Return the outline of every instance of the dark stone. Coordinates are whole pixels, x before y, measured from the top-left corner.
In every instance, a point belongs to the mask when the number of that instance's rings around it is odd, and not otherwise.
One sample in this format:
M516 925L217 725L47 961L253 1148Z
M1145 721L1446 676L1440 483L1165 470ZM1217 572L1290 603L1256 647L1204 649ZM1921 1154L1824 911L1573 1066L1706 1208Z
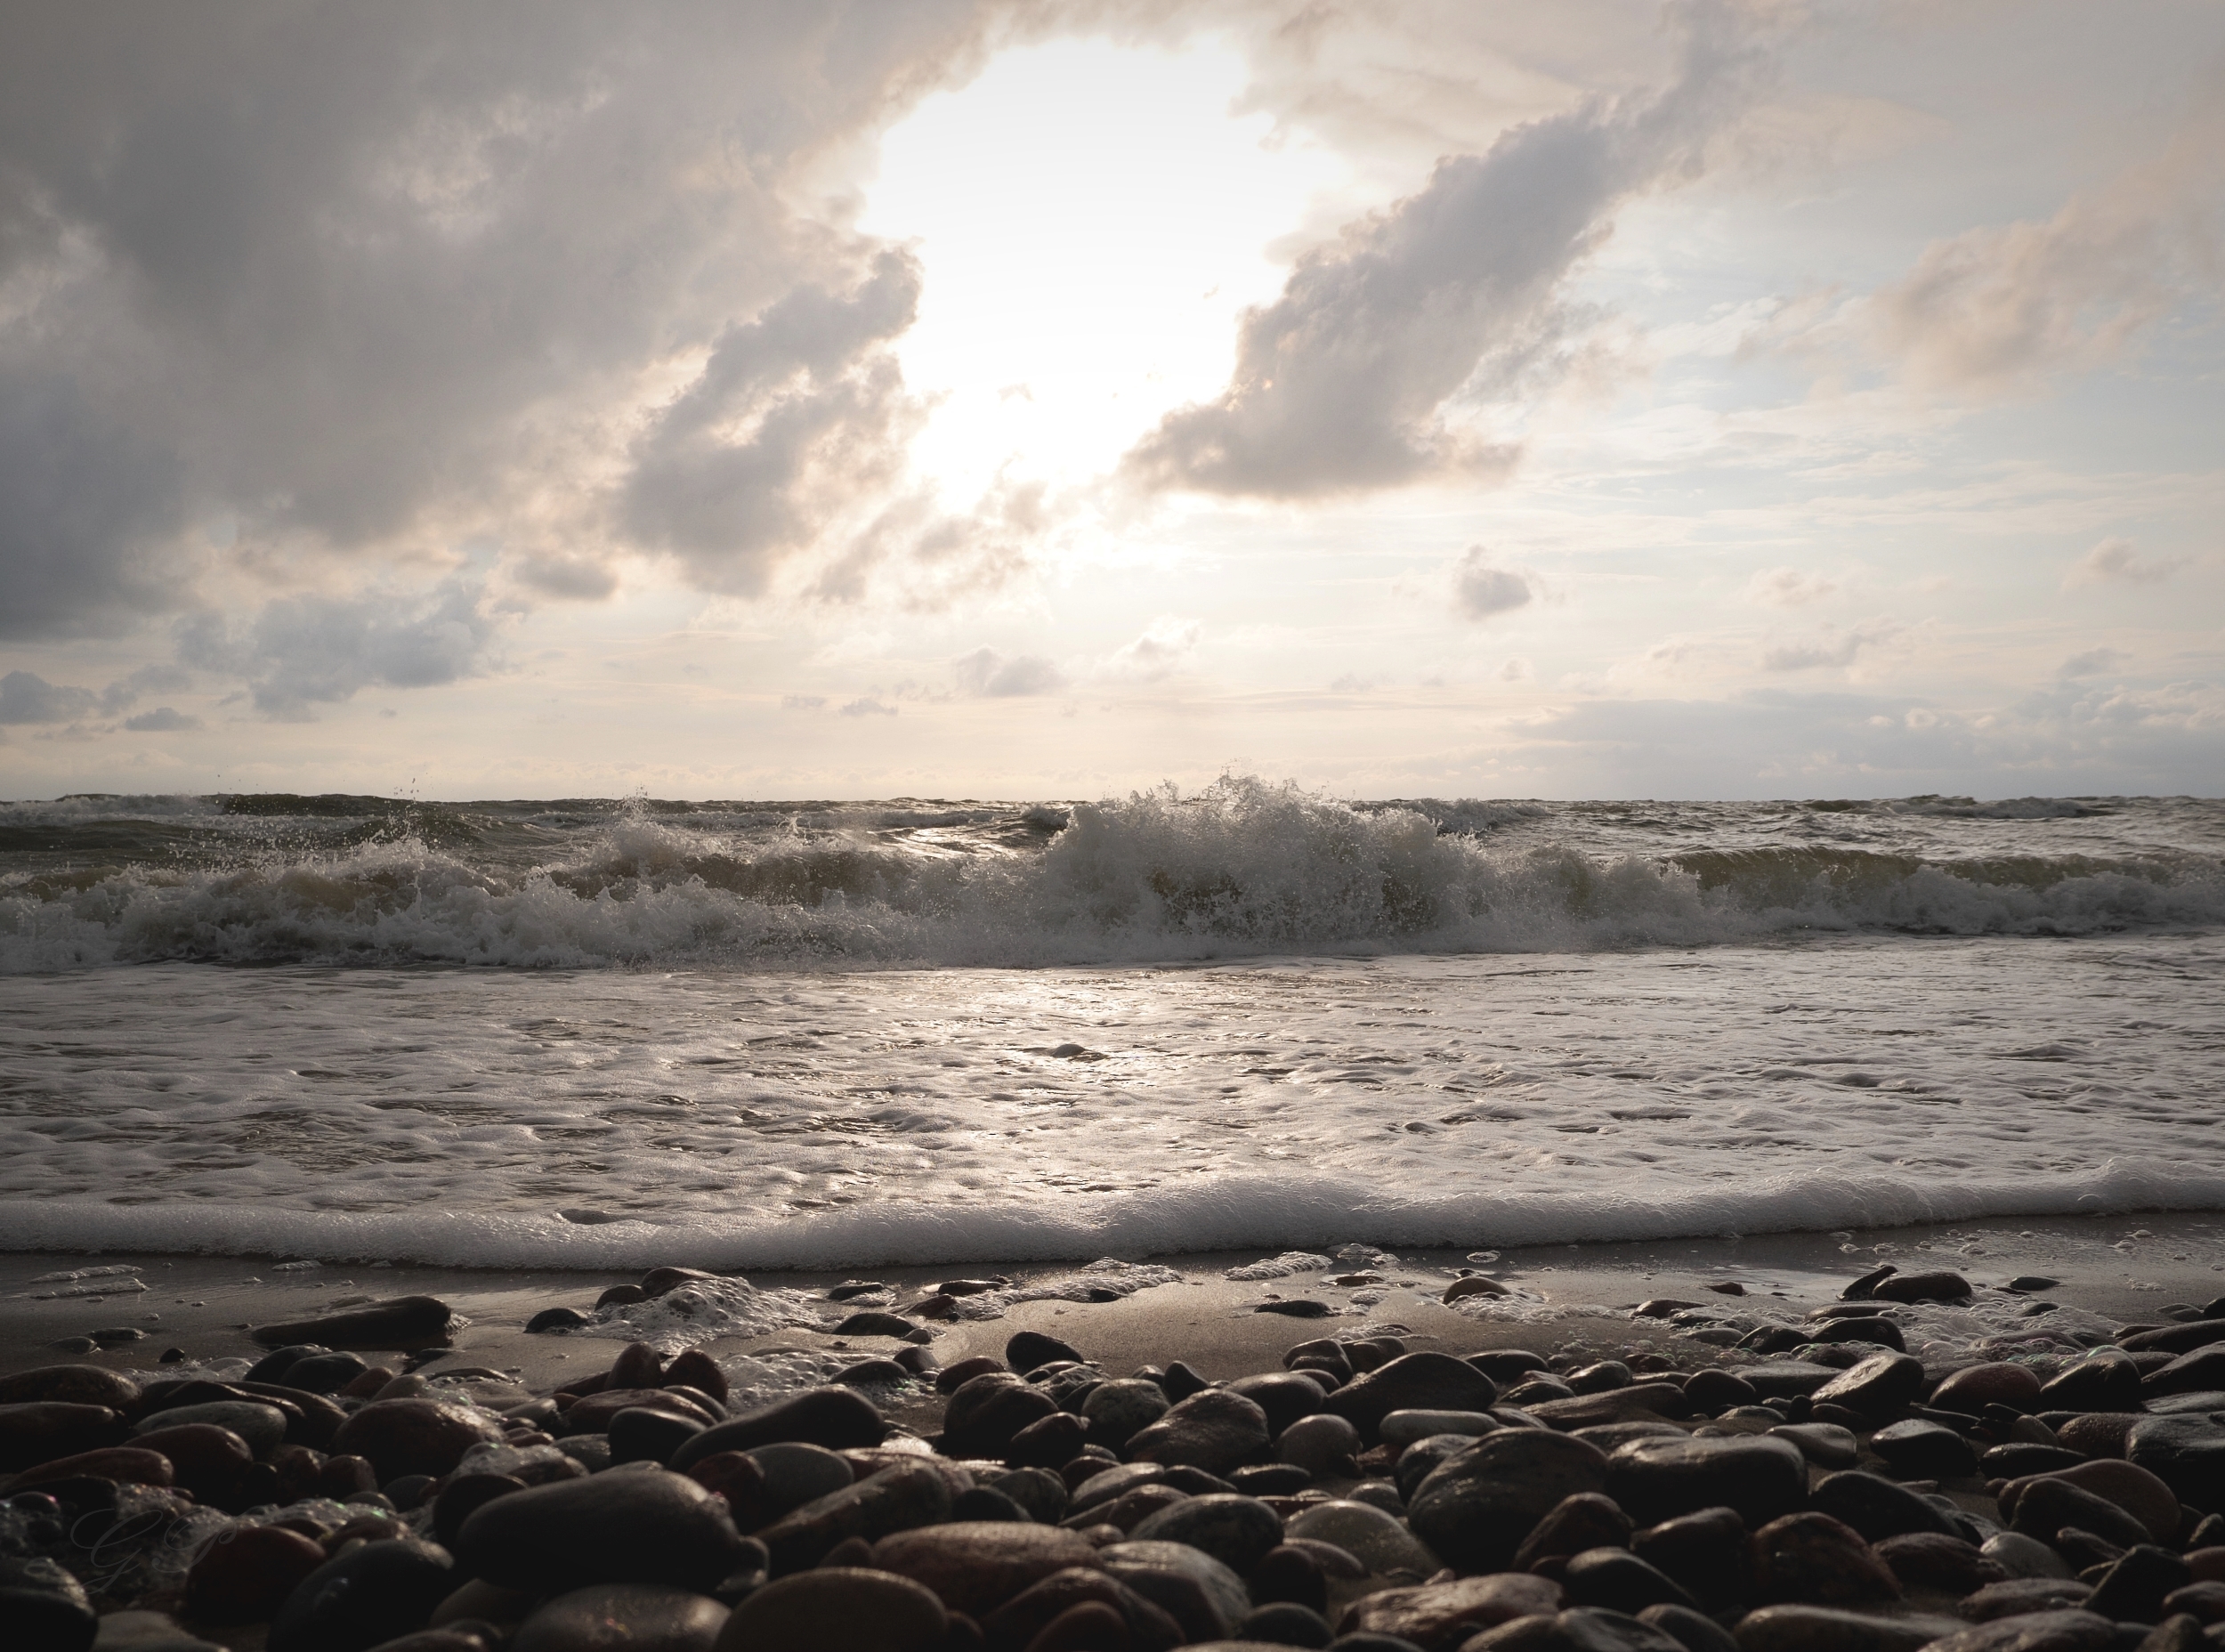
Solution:
M1973 1622L1986 1623L2003 1618L2082 1607L2092 1591L2089 1584L2075 1578L2034 1577L2014 1578L1982 1586L1963 1599L1958 1610Z
M319 1318L259 1326L251 1332L254 1341L266 1348L315 1342L327 1349L414 1350L449 1343L453 1313L447 1304L431 1296L408 1296Z
M193 1562L186 1580L185 1607L194 1619L212 1625L263 1621L271 1617L301 1582L327 1562L324 1548L303 1535L280 1526L239 1525L222 1530Z
M2160 1478L2186 1504L2204 1511L2225 1511L2225 1419L2202 1413L2179 1413L2142 1418L2132 1424L2125 1437L2124 1454L2127 1460Z
M1192 1465L1218 1475L1263 1454L1270 1444L1266 1414L1256 1403L1225 1389L1206 1389L1174 1405L1163 1418L1139 1431L1129 1444L1131 1461Z
M546 1592L603 1583L666 1583L707 1591L732 1571L746 1551L724 1501L688 1477L656 1470L631 1470L541 1485L490 1499L463 1520L455 1550L459 1565L471 1574L502 1587Z
M2086 1412L2129 1412L2138 1409L2143 1397L2139 1366L2123 1352L2106 1350L2093 1354L2067 1369L2043 1386L2038 1403L2040 1409Z
M1878 1345L1898 1351L1905 1349L1905 1340L1897 1325L1891 1321L1878 1317L1834 1319L1810 1328L1800 1340L1821 1346L1857 1342Z
M1703 1509L1722 1506L1735 1509L1751 1527L1797 1508L1807 1499L1806 1460L1790 1442L1761 1436L1734 1436L1722 1437L1646 1438L1619 1447L1609 1459L1606 1492L1639 1524L1651 1525Z
M1828 1515L1811 1511L1784 1516L1765 1525L1752 1535L1753 1574L1758 1603L1793 1602L1851 1607L1897 1602L1902 1591L1895 1576L1857 1531Z
M1871 1543L1914 1533L1927 1533L1955 1537L1963 1535L1950 1516L1919 1494L1879 1476L1859 1470L1847 1470L1827 1476L1812 1489L1808 1500L1812 1507L1844 1523Z
M1813 1362L1797 1361L1777 1361L1742 1368L1737 1374L1764 1400L1810 1396L1848 1374Z
M1398 1636L1431 1651L1464 1646L1476 1633L1517 1619L1553 1615L1562 1605L1559 1587L1546 1578L1523 1574L1500 1574L1378 1591L1361 1598L1348 1608L1337 1626L1343 1636L1359 1630Z
M1164 1652L1184 1640L1182 1627L1164 1611L1092 1565L1062 1569L1026 1587L982 1621L987 1644L1001 1652L1034 1646L1037 1637L1081 1607L1096 1604L1116 1612L1135 1652ZM1100 1636L1099 1644L1122 1644L1117 1636Z
M1281 1601L1257 1607L1234 1627L1239 1640L1295 1648L1326 1648L1335 1640L1333 1629L1318 1611L1299 1602Z
M1903 1303L1927 1301L1959 1302L1973 1294L1967 1280L1956 1273L1940 1271L1917 1274L1898 1274L1878 1282L1868 1293L1873 1300Z
M1400 1453L1392 1471L1396 1486L1402 1499L1411 1503L1420 1483L1443 1462L1475 1444L1480 1437L1466 1435L1436 1435L1414 1442Z
M1161 1386L1147 1379L1131 1378L1100 1382L1089 1389L1078 1406L1067 1406L1086 1420L1088 1438L1118 1453L1136 1434L1165 1414L1171 1405ZM1273 1379L1295 1381L1312 1394L1315 1403L1318 1403L1318 1390L1297 1379Z
M272 1620L267 1644L270 1652L361 1652L419 1628L457 1581L446 1551L409 1538L371 1542L344 1552L310 1573L290 1592Z
M1062 1340L1038 1332L1022 1330L1008 1340L1005 1352L1006 1364L1014 1372L1024 1375L1055 1361L1086 1363L1079 1351Z
M797 1652L804 1648L872 1648L874 1652L936 1652L937 1648L965 1645L950 1633L952 1621L932 1591L911 1580L871 1568L825 1568L784 1576L753 1591L737 1605L719 1643L732 1648L762 1648L764 1652Z
M570 1308L556 1307L539 1311L528 1320L523 1328L526 1332L535 1334L571 1331L586 1326L593 1323L588 1316Z
M1382 1418L1399 1409L1485 1412L1499 1401L1496 1383L1468 1362L1445 1354L1429 1351L1404 1355L1355 1379L1325 1397L1320 1408L1350 1421L1368 1445L1376 1444Z
M1209 1381L1185 1362L1177 1361L1170 1363L1159 1383L1170 1402L1176 1404L1212 1386Z
M2150 1533L2139 1519L2113 1502L2064 1479L2043 1478L2027 1483L2017 1500L2011 1522L2012 1529L2043 1542L2052 1543L2062 1527L2074 1527L2092 1533L2125 1551L2151 1542Z
M2188 1563L2179 1555L2151 1543L2132 1546L2096 1584L2084 1609L2115 1621L2156 1624L2164 1615L2163 1605L2164 1598L2193 1581Z
M680 1471L714 1454L780 1443L805 1443L836 1451L878 1446L887 1429L876 1407L854 1390L837 1386L811 1389L708 1429L690 1439L675 1453L669 1466Z
M1014 1499L999 1490L979 1485L957 1495L952 1503L950 1518L956 1523L977 1523L982 1522L1020 1523L1032 1521L1033 1517Z
M1872 1436L1871 1449L1902 1478L1946 1479L1968 1477L1977 1472L1977 1459L1968 1441L1959 1433L1937 1422L1912 1418L1878 1430Z
M134 1443L140 1449L157 1453L172 1464L176 1482L190 1490L198 1501L219 1504L227 1499L253 1463L255 1454L247 1441L228 1429L210 1423L182 1423L154 1429L137 1437Z
M1512 1570L1530 1571L1541 1560L1554 1556L1567 1557L1603 1549L1628 1547L1634 1523L1620 1506L1604 1494L1585 1492L1563 1499L1536 1524L1513 1556Z
M1314 1483L1315 1477L1307 1468L1295 1463L1277 1462L1235 1469L1227 1478L1236 1491L1253 1497L1290 1495L1307 1489Z
M1630 1539L1631 1551L1678 1583L1710 1611L1748 1599L1750 1594L1752 1555L1745 1524L1733 1509L1715 1508L1689 1514L1635 1533Z
M1732 1371L1708 1368L1693 1374L1683 1388L1687 1398L1697 1412L1712 1415L1732 1406L1757 1404L1761 1397L1754 1386Z
M97 1618L86 1592L77 1578L55 1561L44 1558L0 1557L0 1627L6 1631L11 1652L84 1652L93 1646L97 1632Z
M352 1352L326 1352L309 1355L292 1363L287 1369L282 1386L317 1394L335 1394L370 1369L368 1364Z
M1087 1440L1090 1427L1086 1420L1069 1412L1055 1411L1028 1424L1013 1436L1003 1455L1006 1462L1015 1467L1062 1468L1079 1454Z
M1905 1589L1920 1588L1965 1595L2007 1578L2006 1569L1965 1539L1932 1533L1913 1533L1888 1538L1873 1545L1876 1553Z
M2142 1381L2142 1394L2150 1400L2166 1397L2225 1390L2225 1340L2179 1356L2165 1365L2147 1374Z
M782 1575L815 1566L842 1541L853 1537L873 1540L946 1520L959 1488L942 1469L924 1458L917 1462L885 1469L846 1487L798 1507L756 1534L770 1553L773 1570Z
M1881 1353L1864 1359L1810 1392L1813 1403L1840 1405L1875 1421L1892 1416L1925 1392L1930 1384L1920 1361L1903 1353Z
M1333 1311L1330 1304L1313 1299L1277 1299L1256 1304L1253 1311L1297 1318L1321 1318L1329 1316Z
M537 1607L508 1644L508 1652L570 1652L622 1647L635 1652L711 1652L730 1615L720 1602L697 1591L655 1584L598 1584L564 1593ZM399 1643L377 1652L418 1652ZM487 1643L473 1636L463 1644L481 1648ZM613 1627L622 1625L623 1640L613 1640ZM429 1642L423 1652L435 1652Z
M1703 1614L1679 1605L1663 1605L1648 1607L1638 1616L1640 1621L1668 1634L1684 1652L1739 1652L1737 1642L1728 1631Z
M58 1402L130 1411L142 1397L139 1386L128 1377L102 1367L82 1365L59 1365L36 1367L0 1376L0 1407L27 1403Z
M452 1551L457 1548L464 1523L482 1506L498 1497L527 1489L522 1480L508 1475L480 1473L457 1476L445 1483L434 1500L433 1530L436 1541Z
M1285 1373L1250 1375L1226 1384L1227 1390L1250 1399L1266 1413L1270 1436L1278 1437L1286 1428L1301 1418L1327 1409L1323 1390L1308 1379Z
M1327 1605L1327 1579L1320 1560L1304 1548L1285 1544L1270 1551L1254 1567L1247 1579L1250 1596L1256 1603L1289 1602L1305 1606L1316 1612L1325 1613Z
M1698 1603L1687 1591L1655 1567L1624 1548L1603 1547L1582 1551L1569 1559L1559 1581L1570 1599L1582 1606L1606 1608L1634 1616L1650 1606L1679 1605L1696 1608Z
M1099 1550L1098 1559L1113 1577L1160 1607L1180 1625L1185 1637L1193 1642L1226 1637L1234 1624L1248 1614L1253 1606L1240 1577L1212 1558L1182 1544L1154 1542L1122 1542Z
M381 1484L408 1474L447 1474L473 1446L502 1439L502 1426L479 1412L439 1399L376 1399L345 1421L332 1437L332 1449L338 1455L366 1458L377 1471Z
M1608 1478L1608 1458L1588 1443L1547 1430L1509 1429L1485 1437L1444 1460L1419 1485L1407 1510L1412 1530L1448 1564L1466 1571L1489 1571L1508 1566L1528 1534L1564 1499L1580 1494L1603 1492Z
M108 1406L61 1401L34 1401L0 1405L0 1471L20 1470L58 1459L121 1444L128 1432L125 1419L116 1410Z
M610 1419L606 1430L612 1462L645 1461L666 1464L682 1446L705 1430L704 1424L692 1419L644 1407L630 1407L621 1410Z
M2225 1315L2209 1313L2205 1308L2203 1318L2191 1323L2158 1327L2125 1335L2120 1345L2129 1352L2137 1353L2160 1350L2180 1355L2225 1340Z
M945 1408L943 1430L944 1452L957 1458L1004 1458L1020 1431L1059 1411L1054 1397L1008 1372L991 1372L973 1378L953 1392Z
M912 1579L932 1591L946 1607L980 1619L1030 1586L1064 1569L1094 1564L1097 1556L1092 1545L1080 1535L1033 1523L983 1522L966 1524L943 1524L887 1535L873 1544L871 1565L877 1569Z
M1248 1573L1269 1552L1282 1543L1282 1523L1274 1511L1253 1497L1227 1494L1191 1497L1153 1514L1132 1528L1130 1535L1135 1540L1184 1543L1211 1556L1240 1575Z
M1978 1457L1980 1470L1993 1478L2013 1479L2050 1473L2059 1470L2075 1467L2087 1460L2081 1454L2061 1447L2025 1441L2011 1441L1989 1448Z
M1899 1271L1896 1264L1883 1264L1857 1278L1841 1290L1841 1300L1847 1301L1858 1301L1870 1300L1878 1285Z
M910 1335L915 1328L911 1323L895 1315L872 1310L865 1310L849 1316L834 1327L833 1334L839 1336L868 1336L902 1339Z

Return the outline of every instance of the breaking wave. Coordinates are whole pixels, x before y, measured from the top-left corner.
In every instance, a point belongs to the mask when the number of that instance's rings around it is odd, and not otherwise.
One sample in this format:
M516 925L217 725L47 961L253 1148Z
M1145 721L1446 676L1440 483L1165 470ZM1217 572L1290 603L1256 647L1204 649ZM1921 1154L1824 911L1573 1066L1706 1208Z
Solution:
M2052 935L2213 925L2225 919L2225 862L2207 849L2089 836L2075 852L2002 835L2119 814L2121 800L2026 799L1992 806L1946 798L1800 806L1809 820L1864 813L1866 840L1773 841L1747 805L1349 804L1288 786L1234 775L1189 797L1170 787L1100 803L1022 807L1006 805L402 805L370 798L74 799L0 809L0 971L24 972L160 960L586 967L679 963L1028 966L1321 952L1500 952L1710 944L1816 932ZM1984 825L1994 833L1976 852L1946 853L1897 824L1913 820L1926 829Z

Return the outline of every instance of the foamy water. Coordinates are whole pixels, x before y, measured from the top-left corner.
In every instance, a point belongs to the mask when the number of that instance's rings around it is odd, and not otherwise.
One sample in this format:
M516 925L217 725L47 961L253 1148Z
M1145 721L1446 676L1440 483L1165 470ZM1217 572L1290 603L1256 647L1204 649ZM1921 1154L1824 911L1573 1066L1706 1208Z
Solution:
M2225 1209L2225 941L2219 938L2225 807L2193 800L1913 800L1889 805L1346 805L1239 781L1193 802L1160 795L1106 806L376 806L374 800L102 799L10 807L0 826L0 1247L211 1249L463 1263L765 1267L1129 1256L1237 1247L1530 1243L2157 1207Z

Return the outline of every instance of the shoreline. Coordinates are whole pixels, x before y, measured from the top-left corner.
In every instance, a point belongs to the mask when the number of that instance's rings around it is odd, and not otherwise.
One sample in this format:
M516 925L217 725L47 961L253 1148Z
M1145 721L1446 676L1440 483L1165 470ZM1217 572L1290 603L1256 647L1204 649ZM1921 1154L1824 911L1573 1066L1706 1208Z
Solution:
M1237 1375L1307 1334L1353 1335L1364 1326L1401 1325L1416 1344L1460 1351L1569 1344L1682 1348L1713 1356L1665 1321L1634 1317L1629 1310L1645 1300L1682 1299L1754 1318L1792 1318L1836 1298L1848 1279L1881 1262L1961 1272L1982 1291L1967 1325L1926 1320L1910 1337L2001 1334L2035 1296L1990 1291L2018 1276L2046 1276L2060 1324L2147 1323L2172 1306L2201 1306L2225 1293L2225 1212L2015 1219L1886 1229L1510 1248L1499 1252L1405 1251L1384 1267L1347 1260L1339 1268L1382 1275L1375 1284L1334 1286L1319 1267L1273 1279L1231 1280L1227 1274L1267 1255L1253 1250L1132 1259L1161 1279L1109 1300L1036 1300L1009 1303L999 1315L930 1324L932 1357L943 1365L999 1348L1017 1329L1051 1330L1114 1367L1182 1357L1212 1378ZM433 1267L409 1264L283 1264L279 1258L108 1252L0 1252L0 1373L65 1359L120 1371L159 1372L164 1350L182 1349L176 1369L260 1356L251 1326L314 1317L355 1300L436 1295L466 1320L442 1360L500 1368L528 1387L546 1387L617 1348L611 1335L526 1333L525 1322L550 1307L589 1312L603 1289L635 1280L641 1271ZM767 1271L738 1275L760 1292L806 1294L833 1316L823 1292L854 1276L896 1287L859 1306L902 1306L947 1278L1006 1276L1023 1288L1088 1276L1079 1265L1028 1264ZM789 1323L692 1343L721 1360L794 1349L823 1357L884 1356L895 1343ZM1482 1272L1510 1294L1448 1308L1440 1298L1459 1271ZM1331 1311L1310 1318L1257 1310L1271 1297L1310 1299ZM69 1340L129 1329L142 1334L109 1347L77 1348ZM39 1284L38 1276L118 1267L134 1272ZM1745 1298L1709 1290L1729 1282L1744 1287ZM693 1258L676 1253L665 1265L693 1267Z

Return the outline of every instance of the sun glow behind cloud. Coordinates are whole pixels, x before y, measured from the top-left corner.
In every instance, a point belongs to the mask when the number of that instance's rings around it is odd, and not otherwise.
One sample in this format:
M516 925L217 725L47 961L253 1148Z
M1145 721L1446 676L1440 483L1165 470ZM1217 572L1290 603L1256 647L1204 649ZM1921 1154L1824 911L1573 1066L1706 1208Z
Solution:
M1269 116L1233 114L1247 70L1233 48L1210 43L1179 53L1072 40L1006 53L965 88L933 97L887 134L861 229L914 246L926 274L918 319L898 347L908 384L939 404L912 450L915 462L955 494L970 497L1008 465L1014 476L1075 482L1102 473L1169 409L1216 394L1228 381L1242 310L1274 298L1288 271L1266 249L1307 218L1308 204L1350 176L1344 162L1295 138L1276 141Z

